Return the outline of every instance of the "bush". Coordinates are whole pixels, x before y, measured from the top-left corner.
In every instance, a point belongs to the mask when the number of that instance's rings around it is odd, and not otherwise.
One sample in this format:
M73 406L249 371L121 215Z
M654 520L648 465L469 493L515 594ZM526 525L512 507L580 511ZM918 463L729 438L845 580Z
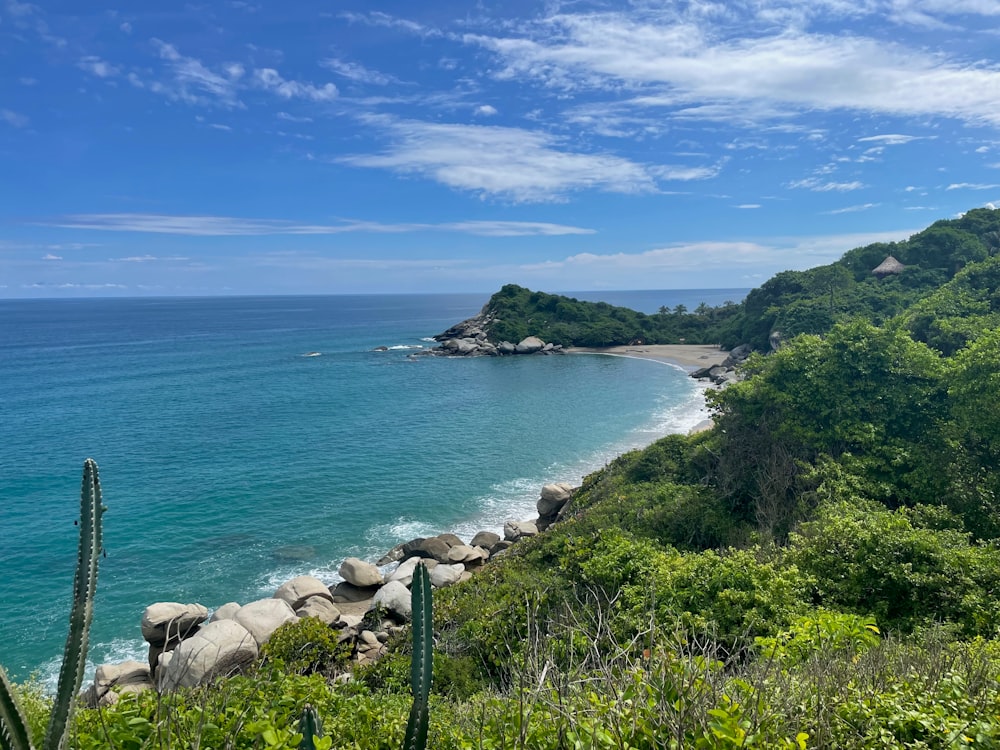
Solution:
M262 654L265 659L279 663L288 671L303 675L316 674L332 675L347 662L351 654L350 643L338 643L338 632L315 617L306 617L293 622L286 623L277 628L266 643L262 647Z

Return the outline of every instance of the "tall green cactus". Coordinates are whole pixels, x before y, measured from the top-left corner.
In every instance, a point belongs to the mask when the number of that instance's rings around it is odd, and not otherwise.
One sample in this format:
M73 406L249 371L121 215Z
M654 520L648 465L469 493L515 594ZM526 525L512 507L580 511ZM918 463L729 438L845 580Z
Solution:
M298 746L300 750L319 750L320 747L330 747L332 741L326 743L322 742L322 725L318 713L314 707L308 704L304 707L302 716L299 723L299 733L302 734L302 740Z
M415 567L411 588L412 618L412 636L413 650L411 664L411 689L414 696L408 722L404 744L404 750L425 750L427 741L429 717L428 701L432 678L433 652L433 627L431 586L426 566L421 563Z
M82 681L85 668L89 631L92 618L99 559L102 551L102 517L104 510L97 464L89 458L84 462L81 492L80 540L69 629L55 698L43 744L44 750L60 750L65 747L71 710ZM0 746L5 750L33 750L27 726L5 673L0 668Z

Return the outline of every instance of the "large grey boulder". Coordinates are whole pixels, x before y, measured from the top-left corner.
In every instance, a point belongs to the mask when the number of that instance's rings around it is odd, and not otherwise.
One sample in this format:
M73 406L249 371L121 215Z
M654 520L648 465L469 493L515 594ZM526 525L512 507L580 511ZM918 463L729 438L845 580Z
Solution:
M383 584L383 578L378 568L374 565L354 557L348 557L341 565L339 573L345 581L360 588L375 586Z
M434 537L414 539L403 545L404 559L408 559L415 556L431 559L441 562L448 562L448 551L455 544L448 537L454 535L443 535Z
M500 535L489 531L479 531L472 539L469 544L471 547L482 547L489 549L501 539Z
M572 496L575 487L568 483L551 483L543 486L541 492L540 498L536 505L537 510L540 516L555 515Z
M242 606L236 602L228 602L215 610L210 618L210 622L225 619L233 619L236 613Z
M465 571L465 565L459 563L455 564L440 564L429 571L430 583L437 588L441 588L452 585L458 582Z
M332 625L340 620L341 615L340 611L332 601L327 591L327 596L313 596L307 599L295 611L296 615L301 618L308 617L315 617L328 625Z
M372 608L382 606L396 619L403 622L409 621L412 613L411 600L411 593L403 583L397 580L389 580L376 594L372 603Z
M161 691L169 691L181 687L191 687L208 682L218 677L228 676L239 672L257 659L259 653L257 643L249 631L235 620L220 620L205 625L196 634L185 640L172 652L162 655L157 673Z
M343 581L330 590L334 603L353 603L365 601L371 599L378 590L378 586L364 587L359 587L345 581Z
M510 355L516 353L516 345L511 342L507 341L503 341L497 346L498 352L502 355Z
M246 604L235 614L234 621L240 624L252 635L258 646L263 645L277 628L283 624L297 620L298 618L291 606L285 600L272 598L260 600Z
M476 549L465 544L452 547L449 551L449 561L452 563L480 563L483 559L481 553Z
M542 350L545 346L545 342L534 336L528 336L516 345L515 350L516 354L531 354Z
M295 578L285 583L279 587L273 596L277 599L281 599L287 602L293 609L297 609L312 597L323 597L332 602L332 596L327 585L313 576L304 575Z
M144 611L141 623L141 630L144 640L154 646L161 646L169 642L175 642L186 638L203 622L208 618L208 609L200 604L185 604L174 602L160 602L149 605Z
M411 557L399 564L397 568L388 575L386 585L393 582L397 582L407 587L411 584L415 568L423 559L419 557Z
M534 521L508 521L504 526L504 534L505 540L516 542L523 538L535 536L538 534L538 528Z

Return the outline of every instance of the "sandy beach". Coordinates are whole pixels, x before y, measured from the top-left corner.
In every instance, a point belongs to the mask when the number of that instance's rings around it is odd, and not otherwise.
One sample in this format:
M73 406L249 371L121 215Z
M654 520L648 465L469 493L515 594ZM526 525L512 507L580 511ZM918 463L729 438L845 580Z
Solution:
M671 363L690 371L721 363L729 353L715 345L681 344L671 344L669 345L637 345L602 347L571 347L566 350L571 353L596 353L639 358Z

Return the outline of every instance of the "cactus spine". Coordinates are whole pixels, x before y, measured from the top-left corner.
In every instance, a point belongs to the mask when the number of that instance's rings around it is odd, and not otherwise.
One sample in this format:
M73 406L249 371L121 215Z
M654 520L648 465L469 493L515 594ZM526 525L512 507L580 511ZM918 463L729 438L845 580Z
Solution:
M65 747L72 706L82 681L85 668L89 630L92 617L99 559L102 551L102 516L104 511L97 464L89 458L84 462L81 492L80 540L69 629L55 698L43 745L44 750L60 750ZM0 745L6 750L33 750L26 724L5 674L0 668Z
M411 590L412 618L412 637L411 686L413 701L408 722L404 744L404 750L425 750L427 741L429 713L428 702L432 677L433 639L432 597L429 576L426 566L421 563L415 567Z

